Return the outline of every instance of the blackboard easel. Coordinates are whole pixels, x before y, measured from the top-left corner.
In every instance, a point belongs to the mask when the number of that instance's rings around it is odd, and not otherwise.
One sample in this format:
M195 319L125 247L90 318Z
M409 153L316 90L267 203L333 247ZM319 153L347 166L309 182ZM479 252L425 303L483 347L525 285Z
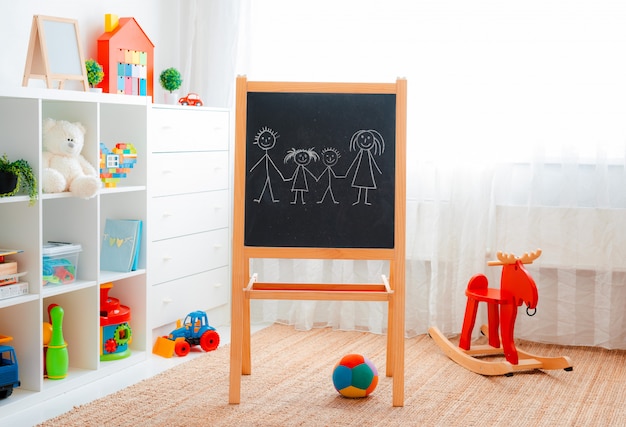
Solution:
M405 235L406 153L406 79L380 84L362 83L248 82L244 75L237 79L234 188L230 386L229 403L240 403L241 375L251 374L250 333L250 299L384 301L388 303L386 375L393 378L393 406L404 406ZM381 260L389 262L389 276L384 275L379 283L285 283L267 283L249 271L251 259L279 259Z
M81 47L77 21L72 19L35 15L32 22L31 32L23 80L23 86L28 86L30 78L45 80L46 88L54 88L63 89L66 80L76 80L81 84L84 91L88 91L89 87L84 59Z

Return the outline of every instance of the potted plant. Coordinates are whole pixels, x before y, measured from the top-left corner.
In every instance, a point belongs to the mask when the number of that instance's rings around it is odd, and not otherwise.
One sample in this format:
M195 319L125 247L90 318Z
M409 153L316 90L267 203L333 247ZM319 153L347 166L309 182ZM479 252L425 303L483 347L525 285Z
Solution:
M103 68L98 62L92 59L85 60L85 65L87 72L87 77L90 88L100 89L101 92L101 88L95 88L102 81L104 77L104 73Z
M181 73L175 68L171 67L162 71L159 78L160 83L163 89L167 91L165 95L166 103L171 104L175 104L178 98L176 91L180 88L182 82Z
M5 153L0 159L0 197L11 196L17 194L20 190L24 190L28 195L30 199L30 205L33 205L38 195L37 181L29 164L26 160L21 159L14 161L9 161Z

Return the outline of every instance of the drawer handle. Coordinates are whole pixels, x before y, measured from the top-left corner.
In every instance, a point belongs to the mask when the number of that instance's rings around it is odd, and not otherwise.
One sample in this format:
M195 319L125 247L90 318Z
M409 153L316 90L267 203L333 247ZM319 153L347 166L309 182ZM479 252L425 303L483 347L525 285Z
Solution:
M223 286L223 284L221 283L216 283L215 285L214 283L214 288L219 288Z
M173 302L173 299L170 297L165 297L161 300L165 303L169 303Z
M165 217L169 217L173 216L173 213L169 212L164 212L162 216Z
M214 248L217 249L223 248L222 247L222 245L220 244L214 244Z
M163 259L163 261L169 261L173 259L173 257L169 256L164 256Z
M165 169L161 172L164 174L172 174L173 172L174 171L169 169Z

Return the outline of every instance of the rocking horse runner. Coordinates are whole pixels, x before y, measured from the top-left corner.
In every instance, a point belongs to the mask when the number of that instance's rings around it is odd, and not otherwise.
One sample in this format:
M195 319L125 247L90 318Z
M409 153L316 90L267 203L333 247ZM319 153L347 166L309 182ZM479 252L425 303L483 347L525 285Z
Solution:
M518 258L512 254L497 253L498 261L488 262L489 266L502 266L501 289L489 288L486 276L479 273L470 279L465 293L468 297L465 315L458 347L454 346L436 327L429 328L429 334L451 359L470 370L485 375L512 375L513 371L536 369L558 369L573 370L569 357L543 357L530 354L517 349L514 342L514 329L518 307L525 303L527 314L535 315L538 298L538 294L535 282L523 265L531 263L541 255L541 249ZM475 322L479 302L487 302L488 325L481 327L481 331L488 336L489 345L471 346L471 337ZM477 359L475 356L499 355L503 353L506 361L494 362Z

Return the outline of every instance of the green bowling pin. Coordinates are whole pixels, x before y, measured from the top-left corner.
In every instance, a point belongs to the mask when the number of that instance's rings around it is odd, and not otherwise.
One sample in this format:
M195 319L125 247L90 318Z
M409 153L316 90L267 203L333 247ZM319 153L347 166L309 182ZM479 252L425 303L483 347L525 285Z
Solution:
M50 317L52 325L52 334L47 348L46 357L46 367L48 378L56 380L65 378L67 375L69 364L68 350L63 335L62 327L64 312L63 308L59 306L55 306L50 311Z

